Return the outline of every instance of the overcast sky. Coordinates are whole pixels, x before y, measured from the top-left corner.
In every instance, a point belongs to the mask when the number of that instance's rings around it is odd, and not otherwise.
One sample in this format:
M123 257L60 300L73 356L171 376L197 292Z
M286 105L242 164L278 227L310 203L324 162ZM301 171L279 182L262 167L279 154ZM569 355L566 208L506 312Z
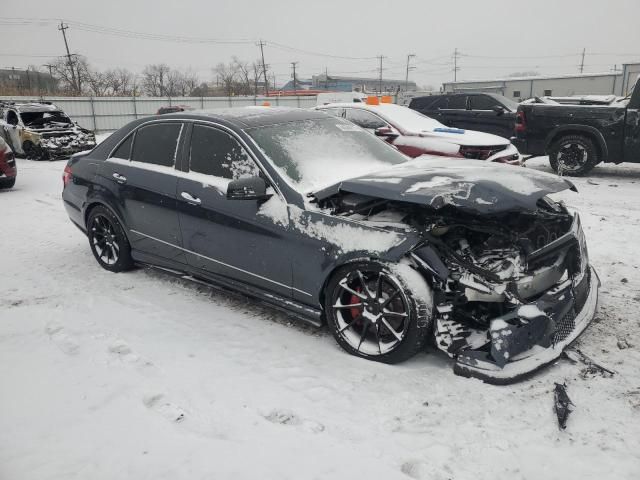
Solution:
M615 64L640 60L640 0L543 0L519 1L509 0L389 1L385 2L344 0L286 1L109 0L19 1L0 0L1 20L11 17L57 19L135 32L189 37L186 42L130 38L87 31L72 23L67 31L71 52L86 55L92 65L101 69L122 66L138 72L148 63L166 63L174 67L193 68L203 80L211 80L211 67L236 55L249 63L259 57L258 39L266 40L265 59L281 84L291 77L290 61L298 61L298 78L308 78L327 69L329 73L377 77L378 55L383 55L384 78L404 78L407 54L416 54L409 77L420 85L437 87L453 78L452 56L456 47L460 52L458 79L487 79L525 71L536 71L542 74L578 73L582 49L586 48L585 72L610 71ZM52 20L49 24L0 25L0 67L22 67L47 63L47 57L65 53L62 37ZM232 44L192 43L194 37L247 43Z

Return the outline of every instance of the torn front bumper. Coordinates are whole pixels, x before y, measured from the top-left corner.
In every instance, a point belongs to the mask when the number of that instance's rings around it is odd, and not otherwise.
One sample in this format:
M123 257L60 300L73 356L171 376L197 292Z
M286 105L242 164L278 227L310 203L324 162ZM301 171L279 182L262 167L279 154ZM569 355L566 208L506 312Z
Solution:
M542 295L537 301L521 306L508 316L494 319L490 330L491 342L491 351L466 350L458 354L454 368L456 374L468 377L475 377L494 384L507 384L517 381L556 360L567 346L573 342L585 329L594 317L598 301L599 278L593 268L588 267L579 283L568 280Z

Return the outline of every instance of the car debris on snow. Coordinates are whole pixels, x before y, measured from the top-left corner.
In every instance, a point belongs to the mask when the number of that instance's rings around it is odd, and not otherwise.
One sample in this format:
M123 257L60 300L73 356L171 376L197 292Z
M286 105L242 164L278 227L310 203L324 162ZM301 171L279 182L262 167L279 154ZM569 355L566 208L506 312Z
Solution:
M583 353L580 349L568 349L564 351L564 356L574 363L580 362L585 364L586 368L582 369L581 376L585 378L590 375L599 375L607 377L611 377L617 373L595 362L589 357Z
M555 383L554 394L554 408L557 416L558 424L561 429L566 429L566 423L570 414L573 410L574 405L567 394L566 388L566 384Z

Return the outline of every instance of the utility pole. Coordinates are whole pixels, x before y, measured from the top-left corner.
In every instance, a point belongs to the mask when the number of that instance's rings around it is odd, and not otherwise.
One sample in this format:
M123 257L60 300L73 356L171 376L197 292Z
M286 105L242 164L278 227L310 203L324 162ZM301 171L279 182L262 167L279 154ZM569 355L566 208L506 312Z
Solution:
M263 72L265 83L265 96L269 95L268 85L268 81L266 67L264 56L264 52L263 48L265 44L265 42L261 40L260 40L258 44L260 46L262 63Z
M583 73L584 69L584 65L586 50L586 48L583 48L583 52L582 52L580 68L580 73Z
M78 83L77 83L70 52L66 36L66 31L69 27L61 21L60 25L57 29L62 32L66 50L68 63L70 70L72 78L73 86L78 94Z
M454 82L457 81L457 73L459 70L458 64L457 63L459 56L458 50L459 49L455 48L453 57L454 63Z
M293 79L294 95L297 91L297 84L296 69L296 65L300 62L294 61L296 62L291 62L292 67L293 71Z
M412 69L415 67L410 67L410 62L411 58L415 57L417 55L413 54L408 54L407 57L406 71L405 84L405 91L409 90L408 89L408 84L409 72L410 68Z
M382 55L378 55L379 63L379 94L382 94L382 88L383 78L382 80L383 72L383 59L386 58Z

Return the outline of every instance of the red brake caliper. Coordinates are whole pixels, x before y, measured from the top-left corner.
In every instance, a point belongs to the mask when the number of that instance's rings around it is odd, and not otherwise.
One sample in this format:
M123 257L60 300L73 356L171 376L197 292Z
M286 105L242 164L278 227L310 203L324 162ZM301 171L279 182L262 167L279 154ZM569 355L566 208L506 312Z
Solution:
M351 307L349 310L352 317L352 319L354 319L359 316L362 312L363 310L363 306L359 306L361 307ZM362 303L362 299L356 295L352 295L350 299L350 304ZM357 287L356 290L359 294L362 290L362 287Z

